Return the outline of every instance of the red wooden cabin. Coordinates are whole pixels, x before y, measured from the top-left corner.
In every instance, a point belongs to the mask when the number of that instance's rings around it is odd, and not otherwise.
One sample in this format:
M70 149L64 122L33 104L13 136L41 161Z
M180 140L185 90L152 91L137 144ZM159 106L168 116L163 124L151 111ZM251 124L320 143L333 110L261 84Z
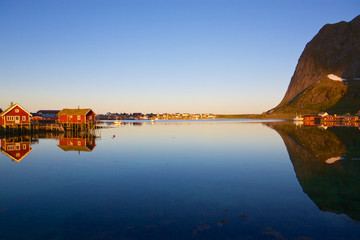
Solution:
M63 109L57 114L59 118L59 123L80 123L78 124L87 123L94 123L95 121L95 117L96 115L94 111L90 109Z
M0 114L0 125L3 127L9 126L13 126L30 125L30 123L32 115L26 110L18 104L11 104L11 106Z
M304 121L310 121L319 122L321 119L321 117L317 115L304 115L303 118Z
M1 152L12 159L12 161L20 162L23 158L24 158L32 151L31 144L31 140L29 139L17 138L19 139L7 139L3 138L5 139L1 139Z
M336 121L336 118L335 117L331 115L327 115L327 116L322 117L322 121Z
M357 121L359 119L358 116L344 116L344 118L343 116L341 120L344 121Z

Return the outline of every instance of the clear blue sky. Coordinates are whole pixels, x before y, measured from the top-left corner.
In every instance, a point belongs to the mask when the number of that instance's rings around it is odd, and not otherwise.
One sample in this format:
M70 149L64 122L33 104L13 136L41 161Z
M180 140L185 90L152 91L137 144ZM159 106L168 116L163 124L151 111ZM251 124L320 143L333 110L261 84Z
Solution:
M85 107L92 107L97 113L114 112L178 112L245 113L260 113L273 107L280 102L286 90L300 55L306 45L324 24L351 20L360 13L360 4L358 0L351 1L297 0L246 1L216 0L181 0L67 1L10 1L0 0L0 108L6 109L11 101L19 103L29 110Z

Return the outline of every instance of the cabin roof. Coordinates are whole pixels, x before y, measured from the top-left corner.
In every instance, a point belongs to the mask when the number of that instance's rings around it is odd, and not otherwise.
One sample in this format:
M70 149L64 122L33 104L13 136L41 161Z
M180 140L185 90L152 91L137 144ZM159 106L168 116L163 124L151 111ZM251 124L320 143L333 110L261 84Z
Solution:
M33 115L18 104L14 104L12 105L4 111L1 113L0 112L0 116L4 116L8 113L13 109L16 107L18 107L22 109L24 111L31 116Z
M37 113L50 114L56 114L60 112L60 110L40 110L38 111L37 112Z
M85 109L63 109L57 114L58 116L63 115L87 115L90 111L94 112L89 108Z

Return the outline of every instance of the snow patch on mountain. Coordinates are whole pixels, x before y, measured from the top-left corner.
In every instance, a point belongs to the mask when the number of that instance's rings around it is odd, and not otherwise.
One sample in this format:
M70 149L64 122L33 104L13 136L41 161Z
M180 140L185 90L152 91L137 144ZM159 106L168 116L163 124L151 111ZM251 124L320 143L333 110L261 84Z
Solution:
M342 81L342 82L347 80L345 79L344 79L334 74L329 74L327 77L332 80L335 81Z

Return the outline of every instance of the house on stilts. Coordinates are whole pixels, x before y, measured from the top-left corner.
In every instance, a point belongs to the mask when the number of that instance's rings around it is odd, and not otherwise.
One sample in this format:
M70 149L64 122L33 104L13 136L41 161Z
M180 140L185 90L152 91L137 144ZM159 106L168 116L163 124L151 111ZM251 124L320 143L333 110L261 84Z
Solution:
M94 130L97 128L96 123L95 116L96 116L95 112L91 109L89 108L83 109L77 108L79 109L63 109L56 115L59 117L58 121L63 127L65 131L85 131Z

